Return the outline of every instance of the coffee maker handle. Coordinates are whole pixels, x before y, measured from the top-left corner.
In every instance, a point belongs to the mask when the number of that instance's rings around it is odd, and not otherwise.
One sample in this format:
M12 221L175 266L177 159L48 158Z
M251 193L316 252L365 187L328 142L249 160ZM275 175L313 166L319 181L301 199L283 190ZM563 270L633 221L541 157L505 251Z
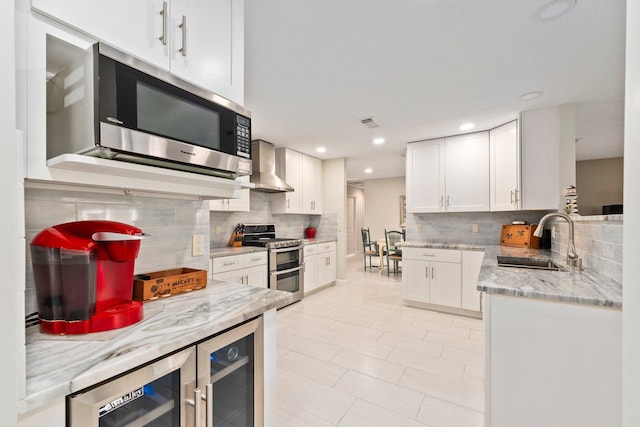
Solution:
M91 239L97 242L124 241L141 240L150 237L148 234L132 235L120 233L110 232L97 232L92 234Z

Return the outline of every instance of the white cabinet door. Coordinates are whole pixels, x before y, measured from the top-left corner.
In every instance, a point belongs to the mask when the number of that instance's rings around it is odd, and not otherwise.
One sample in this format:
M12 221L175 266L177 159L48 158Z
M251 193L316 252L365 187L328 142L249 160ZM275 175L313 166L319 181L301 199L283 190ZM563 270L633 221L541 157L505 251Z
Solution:
M317 276L317 254L306 255L305 253L304 260L305 267L304 270L304 291L307 292L314 290L318 287Z
M322 286L334 282L336 279L336 243L333 242L318 244L317 265L317 286Z
M507 211L520 209L520 145L518 133L517 121L513 121L489 131L490 144L490 211Z
M303 212L310 214L322 214L322 160L310 156L302 155L302 200Z
M476 311L482 311L481 302L481 292L477 290L478 279L484 256L484 251L462 251L462 302L461 307L464 309Z
M408 212L444 212L445 174L445 156L444 139L437 140L425 141L408 144L406 162L406 200Z
M243 52L244 38L244 0L171 0L170 46L171 72L180 77L193 83L211 90L218 94L239 104L244 105L244 56Z
M31 5L34 9L96 38L164 69L169 69L169 37L168 33L170 14L168 2L160 0L135 1L121 0L115 0L107 2L95 0L32 0ZM162 34L165 27L165 43L161 40ZM166 6L166 14L162 15L164 3Z
M403 258L402 278L404 290L404 300L415 301L426 303L429 303L430 285L430 262Z
M218 273L213 272L213 279L222 281L228 283L240 284L244 284L244 275L242 270L234 270Z
M560 145L561 115L558 106L521 113L522 171L522 210L558 209L560 205Z
M261 287L266 288L268 287L268 277L267 264L264 265L256 266L243 269L243 273L244 279L243 283L248 285Z
M272 209L273 213L303 213L302 198L303 187L302 182L302 154L298 152L284 148L276 149L276 174L288 184L294 188L293 192L277 193L272 194Z
M457 263L430 262L430 292L429 303L452 307L461 307L461 265Z
M445 184L446 189L445 208L447 212L489 211L490 207L489 198L489 137L488 132L478 132L471 134L463 135L447 138L445 142L446 151L445 155L446 161L445 169L446 173Z
M250 212L250 190L248 189L237 190L238 198L226 199L209 200L209 211L237 211ZM238 181L249 182L250 178L249 176L242 176L235 179Z

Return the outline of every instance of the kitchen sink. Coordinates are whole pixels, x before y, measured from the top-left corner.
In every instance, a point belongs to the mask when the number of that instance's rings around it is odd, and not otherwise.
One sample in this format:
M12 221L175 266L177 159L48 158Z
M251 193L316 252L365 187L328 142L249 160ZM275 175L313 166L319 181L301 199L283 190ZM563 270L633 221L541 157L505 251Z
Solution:
M563 269L559 265L552 261L547 259L537 259L517 257L501 256L497 256L498 266L505 267L512 267L545 270L558 271Z

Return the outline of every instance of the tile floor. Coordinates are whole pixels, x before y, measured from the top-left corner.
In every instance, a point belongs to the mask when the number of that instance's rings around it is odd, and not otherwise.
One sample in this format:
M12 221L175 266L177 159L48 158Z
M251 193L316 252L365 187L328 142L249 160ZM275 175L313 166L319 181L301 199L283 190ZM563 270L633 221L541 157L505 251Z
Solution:
M347 284L333 286L306 297L300 302L278 311L278 427L349 426L391 426L474 427L483 425L484 389L483 358L483 326L480 320L402 306L401 275L381 276L377 270L364 272L361 256L348 259Z

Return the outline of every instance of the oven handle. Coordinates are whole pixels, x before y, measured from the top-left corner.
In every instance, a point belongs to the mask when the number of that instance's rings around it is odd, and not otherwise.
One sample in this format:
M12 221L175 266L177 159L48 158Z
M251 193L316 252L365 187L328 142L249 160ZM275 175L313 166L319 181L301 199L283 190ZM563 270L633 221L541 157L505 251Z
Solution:
M279 271L273 271L271 272L271 276L276 276L297 271L298 270L304 270L305 265L306 264L302 263L297 267L285 270Z
M291 252L298 250L302 250L304 246L305 245L301 245L293 247L288 247L276 249L270 249L271 254L272 253Z

